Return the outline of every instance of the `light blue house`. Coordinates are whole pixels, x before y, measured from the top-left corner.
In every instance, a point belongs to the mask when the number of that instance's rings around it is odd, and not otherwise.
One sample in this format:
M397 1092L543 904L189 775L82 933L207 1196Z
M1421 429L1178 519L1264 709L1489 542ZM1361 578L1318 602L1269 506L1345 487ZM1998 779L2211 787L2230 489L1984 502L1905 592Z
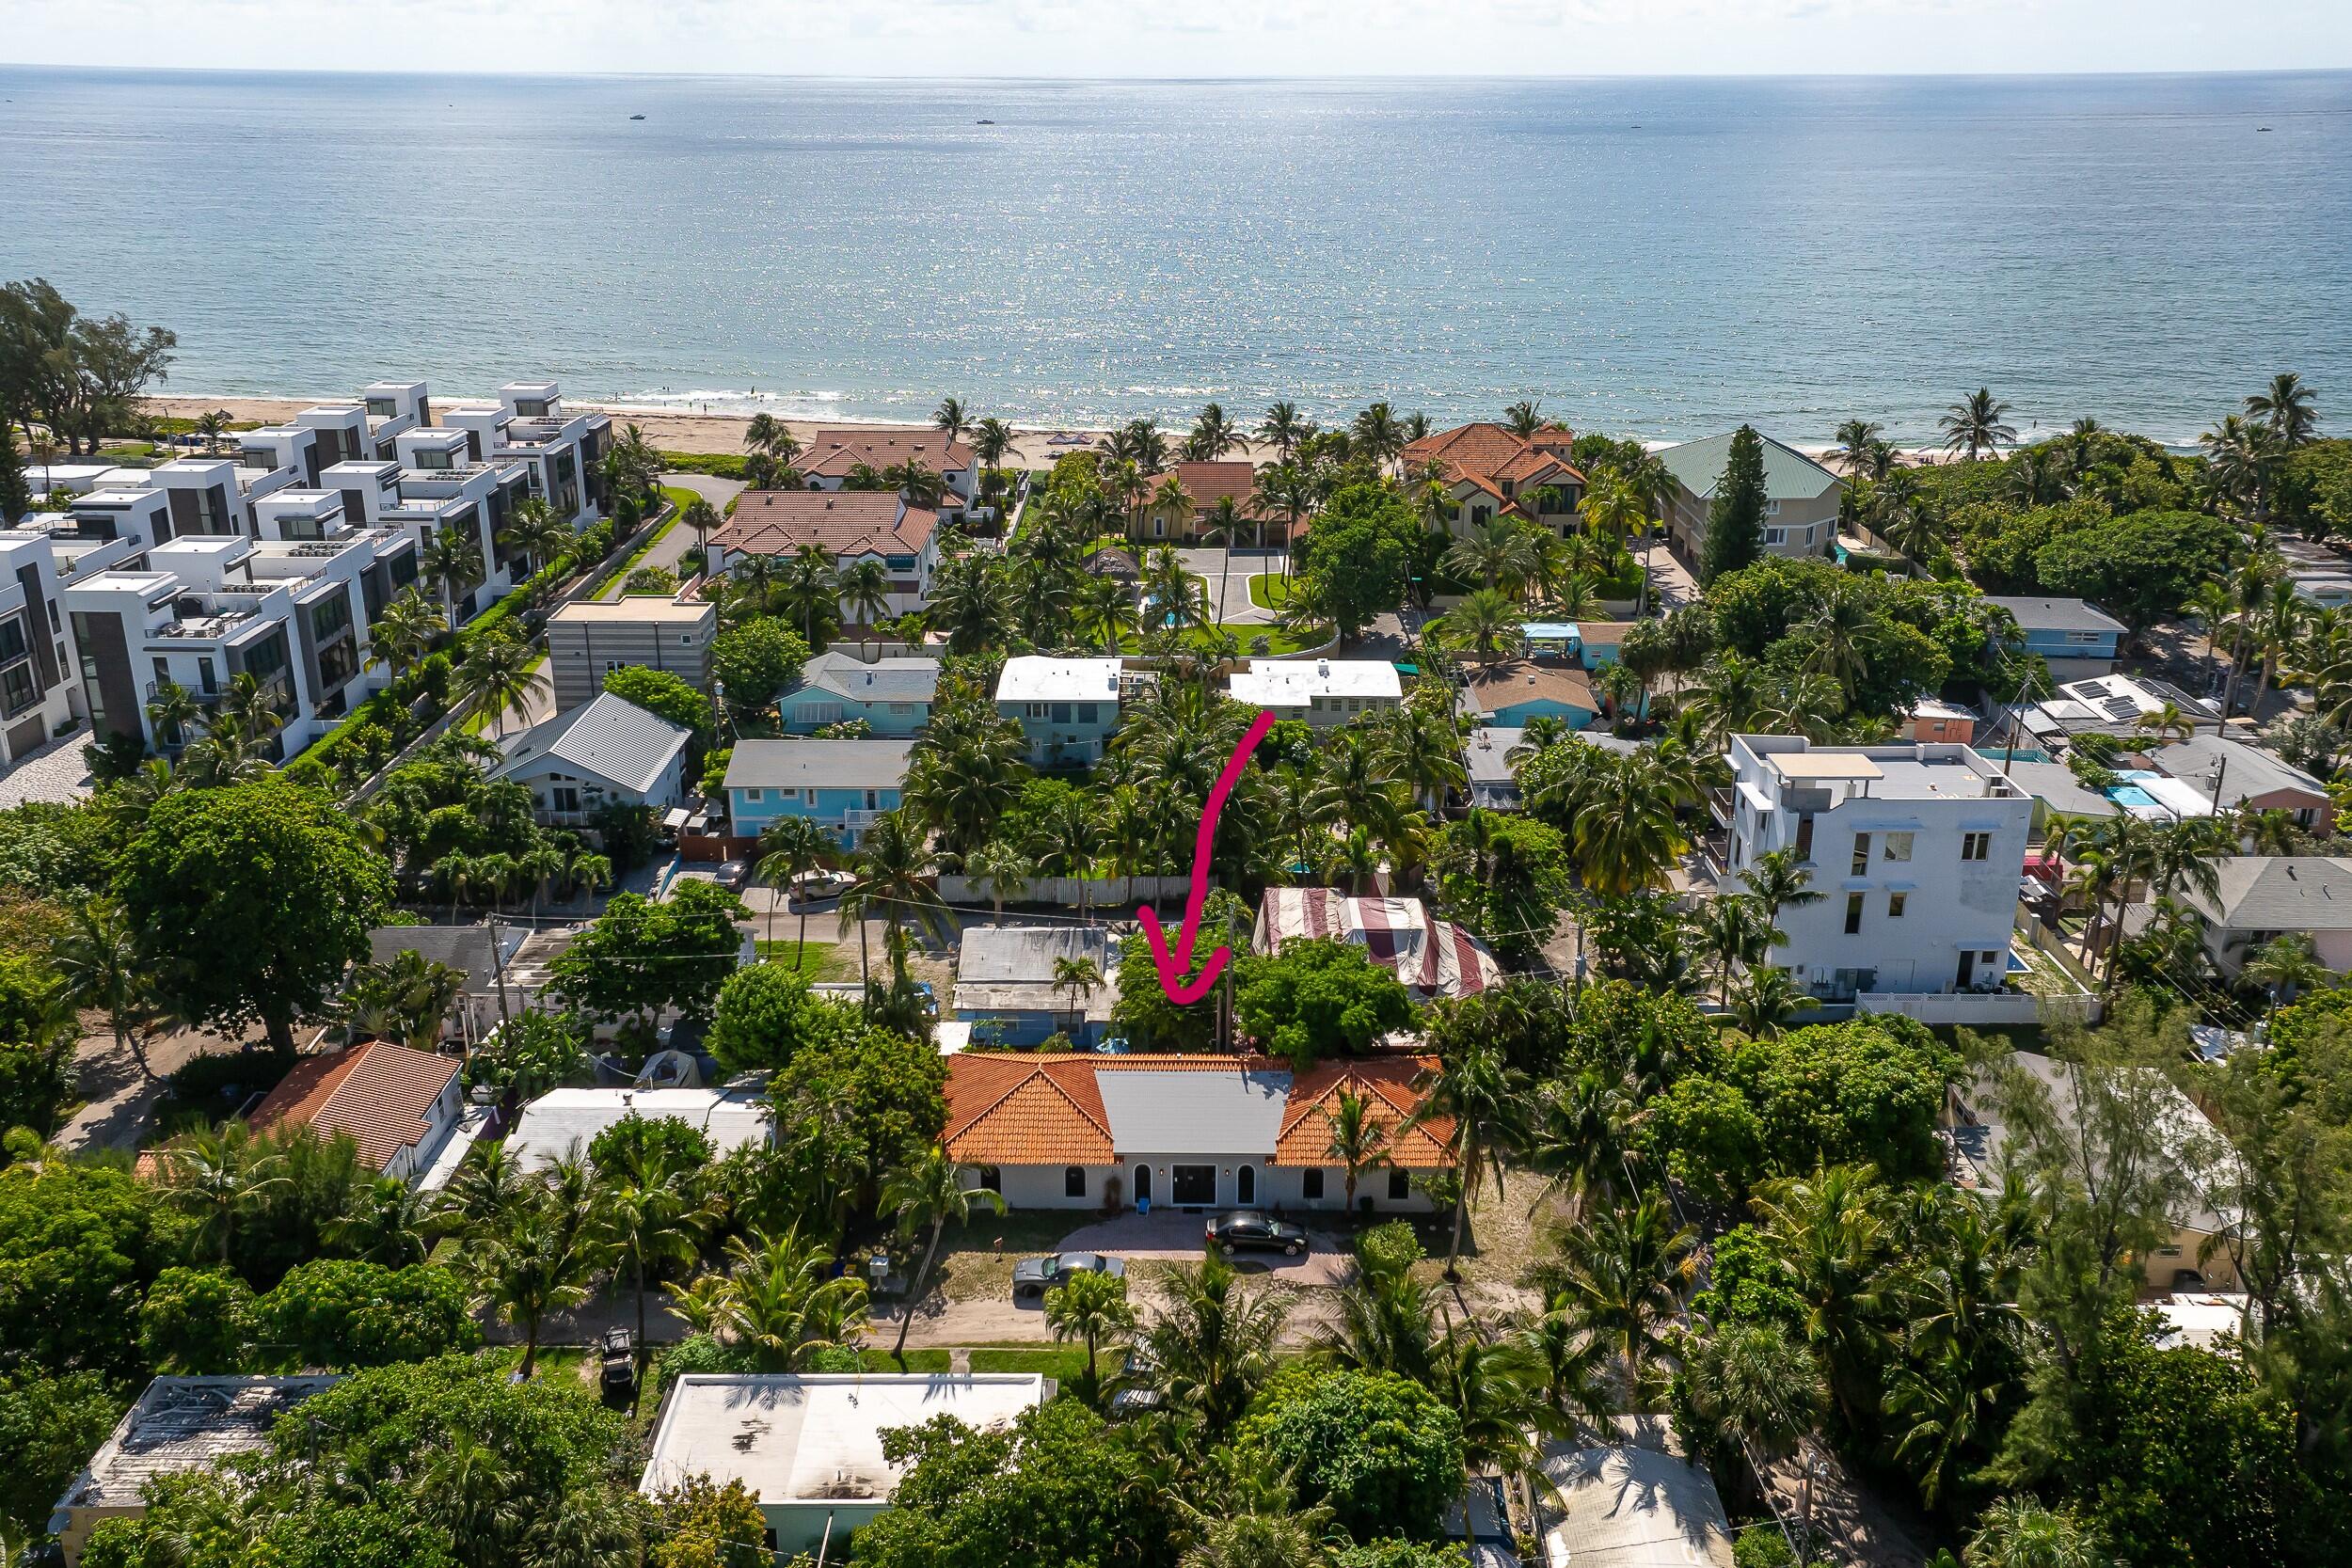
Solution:
M1028 760L1036 767L1093 765L1120 721L1121 659L1115 657L1066 658L1030 655L1006 660L994 699L999 713L1021 723L1026 740Z
M1523 660L1511 660L1468 671L1462 705L1485 725L1496 728L1523 727L1532 718L1557 718L1573 729L1583 729L1597 719L1601 705L1586 674L1581 670Z
M940 661L928 657L888 658L870 664L836 648L807 661L800 683L779 700L784 728L787 734L807 734L836 723L864 720L875 736L908 737L920 732L929 721L940 676Z
M724 780L734 833L753 837L780 816L811 818L847 847L851 847L878 816L898 808L911 743L904 739L744 739L735 745Z
M2049 664L2058 683L2112 673L2126 626L2081 598L1988 596L1987 603L2008 611L2016 622L2021 635L2008 646L2039 655Z

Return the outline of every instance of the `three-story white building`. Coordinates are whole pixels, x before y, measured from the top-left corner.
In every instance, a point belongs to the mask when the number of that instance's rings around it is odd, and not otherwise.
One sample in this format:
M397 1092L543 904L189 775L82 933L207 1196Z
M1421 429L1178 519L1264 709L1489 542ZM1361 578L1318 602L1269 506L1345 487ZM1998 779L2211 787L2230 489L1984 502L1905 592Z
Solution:
M1859 993L1931 993L1996 990L2004 983L2034 800L1972 748L1947 743L1817 748L1799 736L1739 736L1731 740L1730 876L1741 881L1761 854L1793 848L1811 872L1812 903L1782 905L1776 922L1789 940L1769 955L1806 993L1846 1001Z

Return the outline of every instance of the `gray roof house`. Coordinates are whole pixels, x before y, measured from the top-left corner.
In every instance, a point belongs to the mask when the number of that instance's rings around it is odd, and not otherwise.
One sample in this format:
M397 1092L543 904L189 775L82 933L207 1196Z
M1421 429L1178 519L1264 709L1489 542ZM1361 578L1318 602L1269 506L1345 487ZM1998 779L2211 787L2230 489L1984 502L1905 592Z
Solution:
M2206 949L2224 974L2236 975L2252 949L2287 931L2309 933L2321 962L2337 974L2352 973L2352 859L2319 856L2240 856L2217 863L2217 896L2209 896L2193 885L2184 887L2183 897L2206 922Z
M2217 812L2247 806L2261 810L2284 810L2305 830L2322 833L2328 832L2334 816L2326 784L2311 774L2293 766L2274 752L2224 736L2198 735L2151 752L2150 760L2167 776L2188 784L2212 801Z
M155 1377L60 1498L49 1522L69 1568L78 1563L93 1529L105 1518L140 1516L147 1511L143 1489L149 1481L206 1466L216 1461L264 1448L278 1417L340 1380L337 1376L167 1376Z
M486 924L460 926L390 926L374 927L369 932L370 962L389 964L403 951L414 951L425 959L456 970L465 976L458 1007L452 1011L461 1037L469 1044L482 1040L501 1019L499 993L502 969L505 973L508 1011L520 1011L524 1001L512 976L516 958L531 930L526 927L496 927L497 945L493 948L493 927Z
M1802 452L1764 435L1762 440L1767 515L1764 520L1765 553L1790 556L1825 555L1835 537L1844 483L1836 474ZM1703 549L1711 500L1727 466L1734 432L1664 449L1656 455L1677 483L1668 499L1666 521L1675 549L1695 562Z
M685 797L684 758L692 732L610 693L601 693L584 705L534 725L502 741L503 760L491 769L491 778L515 780L532 789L542 820L556 825L583 825L597 809L615 801L664 810L680 802Z
M999 1043L1033 1046L1060 1031L1081 1045L1092 1044L1106 1027L1119 994L1119 957L1106 930L1074 926L1029 927L974 927L961 933L952 1001L953 1018L980 1025ZM1057 963L1060 959L1092 960L1099 981L1086 995L1053 987Z

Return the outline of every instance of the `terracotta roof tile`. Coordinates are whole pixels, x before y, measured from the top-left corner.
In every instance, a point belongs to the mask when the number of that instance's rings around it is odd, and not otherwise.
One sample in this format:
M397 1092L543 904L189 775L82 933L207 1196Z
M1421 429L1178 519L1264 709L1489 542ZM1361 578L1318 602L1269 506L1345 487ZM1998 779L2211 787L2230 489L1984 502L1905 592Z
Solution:
M798 466L803 473L840 478L860 463L881 469L917 460L935 473L972 467L976 460L972 449L961 441L949 442L944 432L929 427L846 427L819 429L807 441Z
M1551 426L1538 432L1534 441L1521 438L1501 424L1481 420L1426 436L1405 447L1400 459L1408 471L1437 462L1452 483L1467 483L1498 499L1503 499L1506 482L1513 490L1530 484L1581 485L1585 477L1570 464L1565 453L1572 435L1563 427Z
M460 1068L456 1059L384 1041L371 1041L348 1051L302 1060L247 1117L248 1126L258 1132L281 1124L309 1126L322 1136L350 1135L368 1167L381 1171L404 1147L420 1142L430 1124L430 1112Z
M1415 1083L1439 1064L1434 1056L1374 1058L1322 1063L1294 1081L1273 1162L1279 1165L1329 1165L1329 1114L1343 1090L1368 1096L1370 1119L1389 1133L1385 1152L1390 1164L1405 1169L1439 1169L1452 1164L1451 1142L1454 1132L1452 1118L1435 1118L1412 1128L1406 1125L1422 1100Z
M895 491L755 490L740 496L734 517L710 538L713 548L726 552L774 557L795 554L803 545L815 544L835 557L916 553L928 544L938 523L935 510L905 505Z
M1581 670L1541 665L1526 660L1509 660L1466 672L1466 694L1481 712L1490 714L1499 709L1535 700L1549 699L1597 713L1600 709L1590 678Z

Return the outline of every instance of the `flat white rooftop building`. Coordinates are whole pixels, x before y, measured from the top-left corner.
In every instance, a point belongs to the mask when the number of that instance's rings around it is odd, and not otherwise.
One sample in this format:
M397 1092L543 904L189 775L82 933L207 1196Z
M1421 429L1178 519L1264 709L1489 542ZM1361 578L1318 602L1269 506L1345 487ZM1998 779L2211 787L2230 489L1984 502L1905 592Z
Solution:
M722 1486L739 1481L757 1500L781 1555L812 1552L830 1539L829 1560L839 1560L847 1536L888 1509L901 1472L882 1457L881 1434L886 1429L916 1426L944 1414L982 1432L1005 1427L1054 1396L1054 1382L1033 1373L681 1375L666 1390L641 1490L651 1497L701 1474Z
M1247 668L1233 672L1228 682L1233 700L1273 711L1285 720L1302 718L1318 724L1335 724L1366 712L1395 707L1402 702L1401 678L1389 661L1318 658L1295 660L1253 659Z

